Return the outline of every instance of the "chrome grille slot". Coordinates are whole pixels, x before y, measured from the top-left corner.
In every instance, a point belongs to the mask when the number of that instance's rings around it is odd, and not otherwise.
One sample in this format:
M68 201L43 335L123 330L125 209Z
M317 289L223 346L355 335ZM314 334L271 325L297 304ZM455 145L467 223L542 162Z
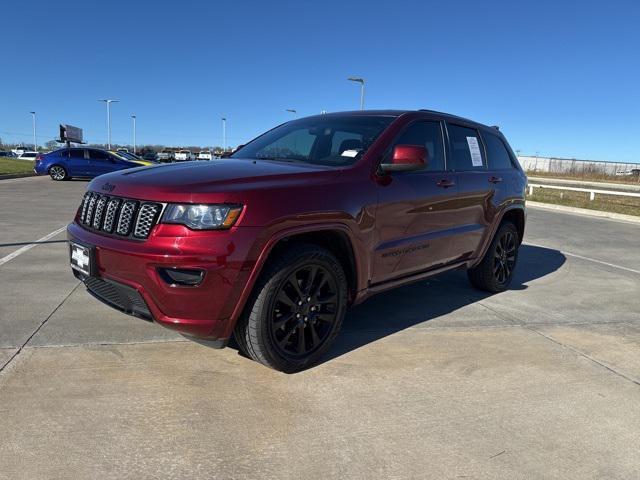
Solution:
M158 214L161 208L161 204L145 203L140 208L135 226L133 235L137 238L147 238L152 228L156 222Z
M81 212L80 219L81 223L84 223L86 218L87 209L91 195L91 193L87 192L84 196L83 198Z
M107 201L107 197L101 195L97 201L92 222L93 229L100 229L102 222L104 210Z
M108 201L105 216L103 224L103 230L108 233L112 233L115 225L116 213L120 204L120 200L116 198L112 198Z
M127 236L130 234L133 221L135 217L136 210L138 205L136 201L125 201L121 209L116 230L117 235Z
M94 192L87 192L83 197L80 208L79 223L89 230L100 233L139 240L144 240L148 238L153 228L158 222L163 210L163 204L98 194Z
M93 213L97 199L98 195L96 194L91 193L84 223L85 223L85 225L91 226L92 222Z

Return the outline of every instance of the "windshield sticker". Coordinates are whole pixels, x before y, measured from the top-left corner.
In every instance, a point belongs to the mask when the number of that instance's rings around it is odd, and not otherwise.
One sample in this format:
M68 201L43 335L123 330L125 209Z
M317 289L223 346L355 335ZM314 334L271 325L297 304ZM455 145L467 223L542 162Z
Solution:
M479 146L478 139L475 137L466 137L469 149L471 155L472 165L475 167L479 167L483 166L482 158Z
M342 152L341 156L350 157L356 157L359 152L359 150L355 149L350 149Z

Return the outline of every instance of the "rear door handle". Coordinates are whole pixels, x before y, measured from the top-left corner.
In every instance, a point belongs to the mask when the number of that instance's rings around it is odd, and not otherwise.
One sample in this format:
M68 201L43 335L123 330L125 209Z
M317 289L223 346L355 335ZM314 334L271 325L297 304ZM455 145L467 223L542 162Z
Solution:
M487 180L491 183L495 183L494 184L502 182L504 180L500 177L492 176Z
M455 182L449 180L444 179L437 182L436 186L443 188L447 188L455 186Z

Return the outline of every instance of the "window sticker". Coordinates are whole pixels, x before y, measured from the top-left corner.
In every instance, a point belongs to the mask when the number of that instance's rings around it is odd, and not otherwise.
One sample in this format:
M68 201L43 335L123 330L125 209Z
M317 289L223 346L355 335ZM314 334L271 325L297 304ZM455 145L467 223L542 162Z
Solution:
M466 137L471 157L473 167L479 167L483 166L482 158L479 146L478 139L475 137Z
M356 157L359 152L359 150L357 149L350 149L342 152L341 156L350 157Z

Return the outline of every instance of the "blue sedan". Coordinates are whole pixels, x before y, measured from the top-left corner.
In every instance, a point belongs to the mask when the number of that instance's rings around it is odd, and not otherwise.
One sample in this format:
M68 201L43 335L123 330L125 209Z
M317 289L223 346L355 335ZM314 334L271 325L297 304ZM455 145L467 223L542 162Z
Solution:
M50 175L52 179L58 181L67 180L73 177L93 177L118 170L142 166L149 163L138 162L130 160L105 150L93 148L72 147L74 148L63 148L47 154L37 156L34 166L34 172L39 175Z

